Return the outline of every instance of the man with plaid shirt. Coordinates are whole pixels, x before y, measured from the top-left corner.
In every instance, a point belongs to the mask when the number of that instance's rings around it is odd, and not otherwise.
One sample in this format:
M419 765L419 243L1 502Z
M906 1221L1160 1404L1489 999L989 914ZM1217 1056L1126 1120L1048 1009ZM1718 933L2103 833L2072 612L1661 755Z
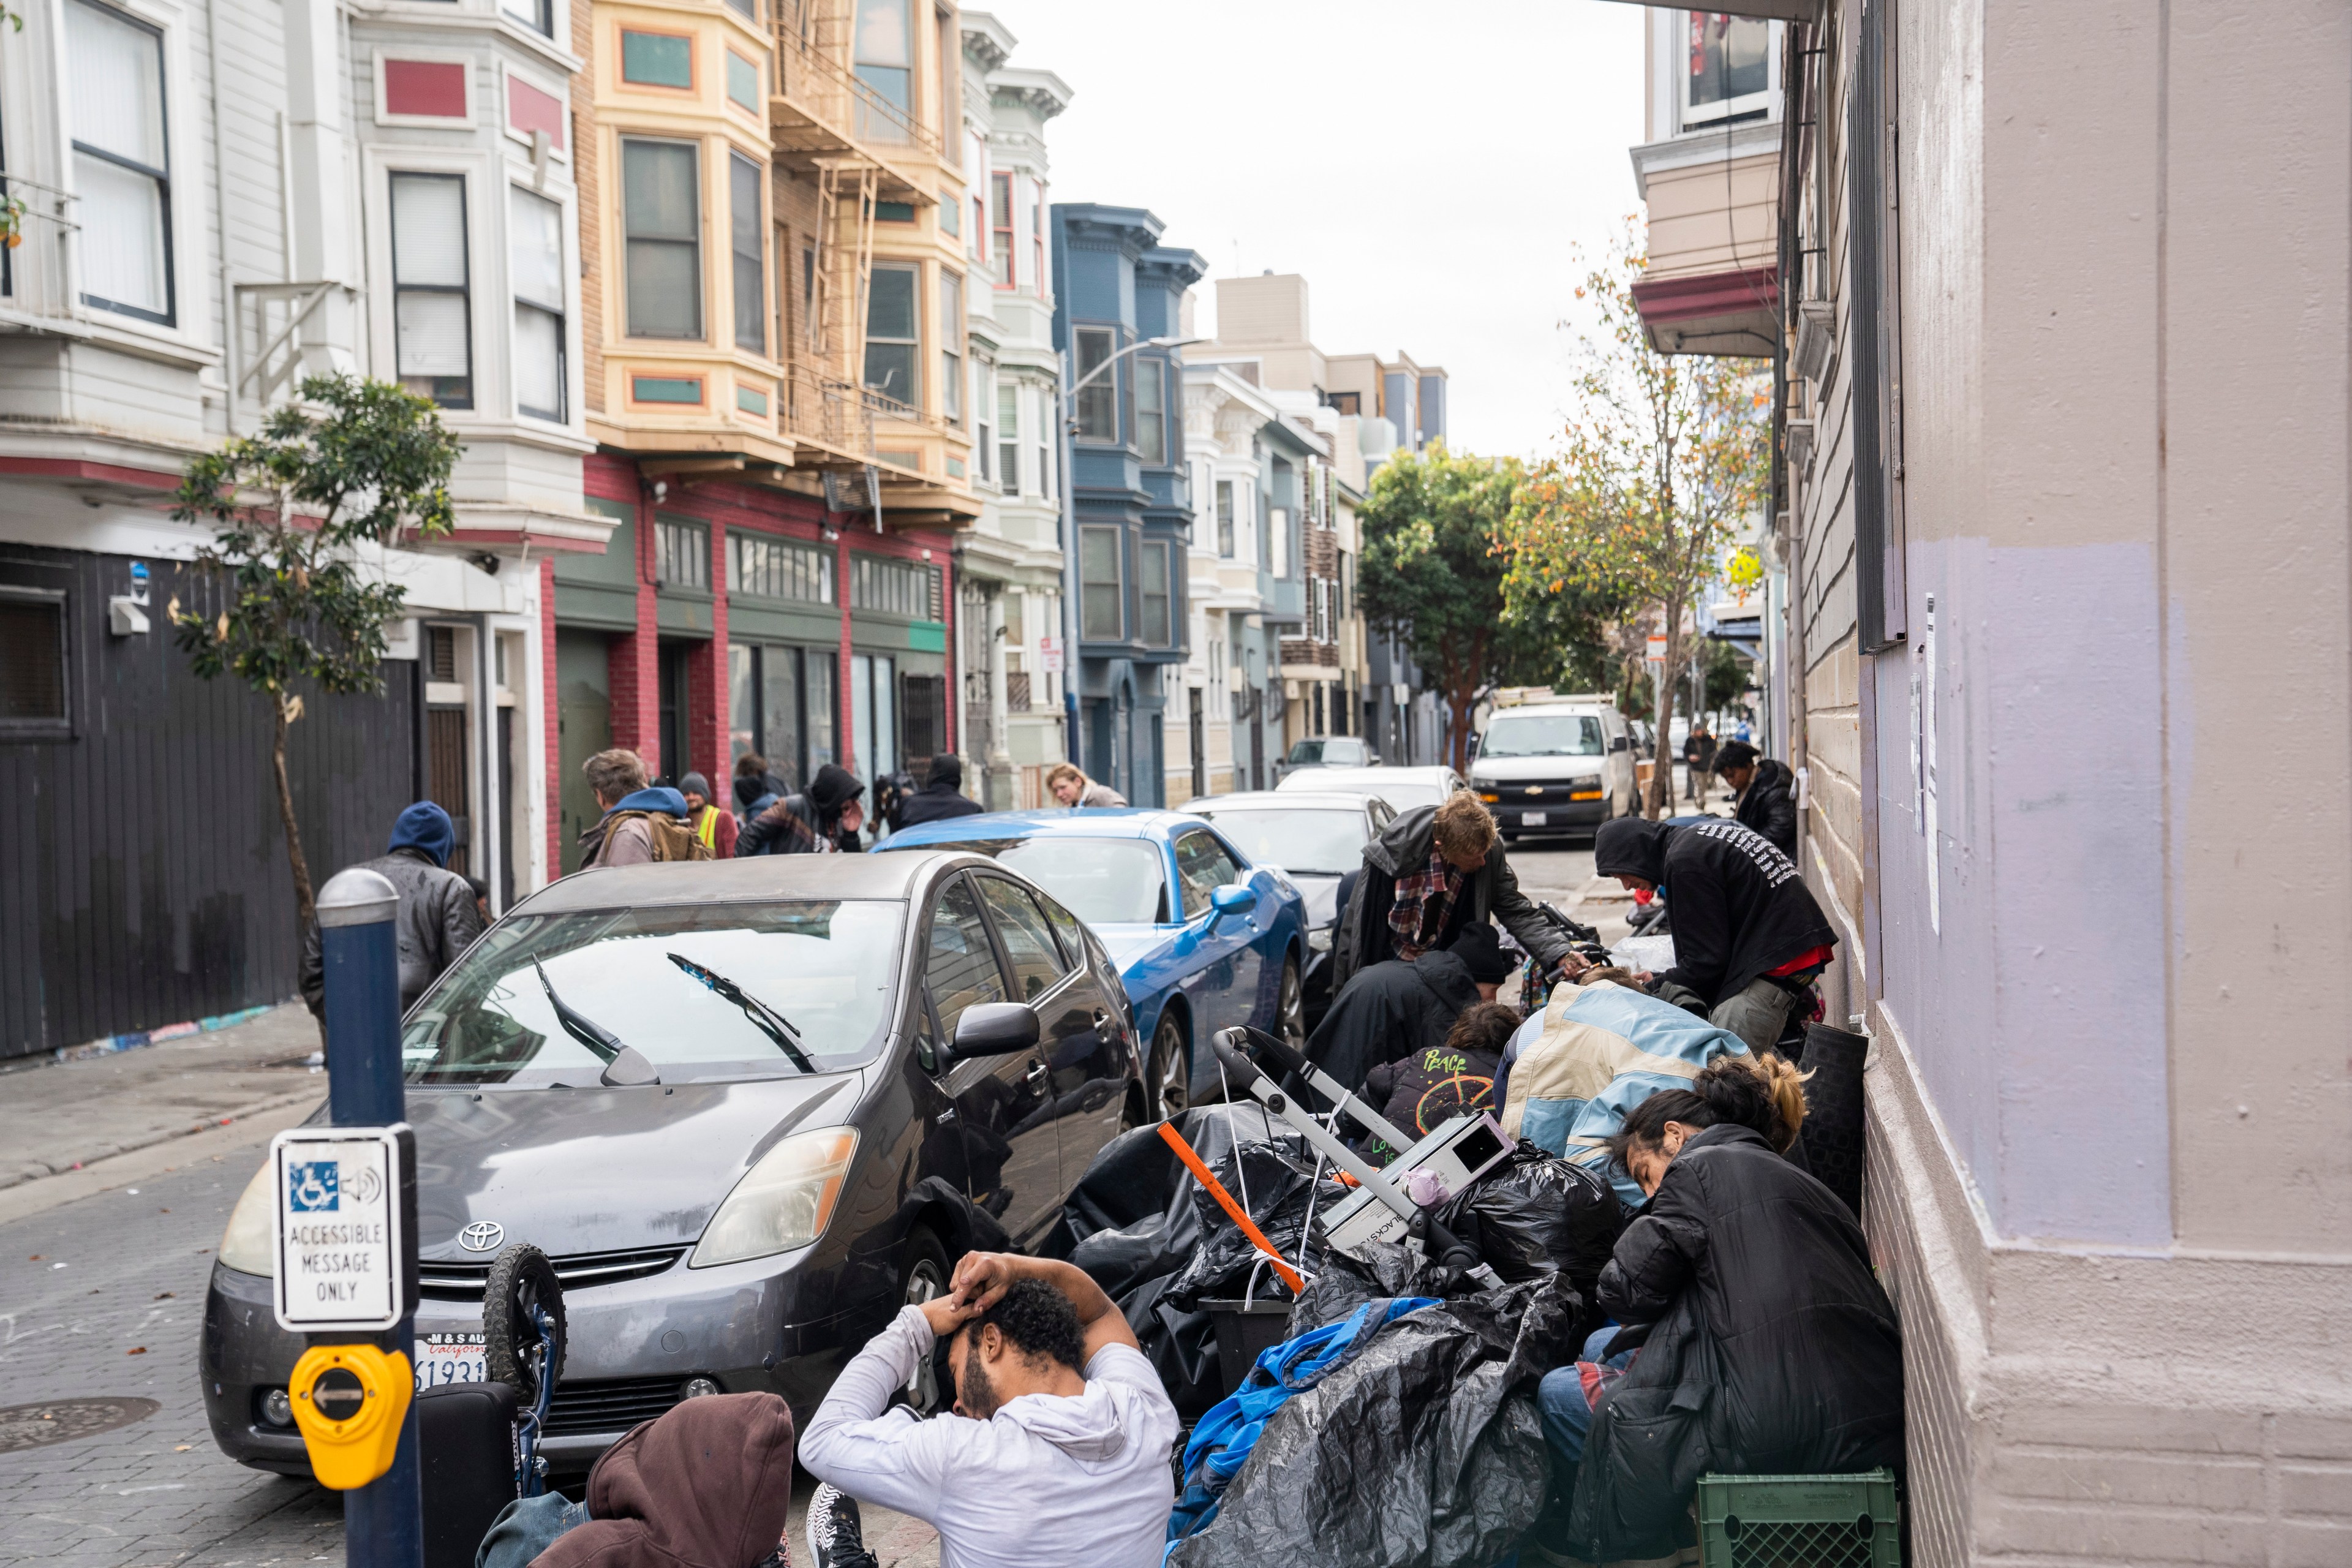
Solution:
M1548 970L1556 970L1570 952L1570 943L1520 891L1492 817L1471 792L1458 790L1441 805L1405 812L1363 850L1363 870L1341 922L1335 946L1332 986L1335 996L1358 970L1391 958L1409 961L1449 945L1465 928L1496 921Z

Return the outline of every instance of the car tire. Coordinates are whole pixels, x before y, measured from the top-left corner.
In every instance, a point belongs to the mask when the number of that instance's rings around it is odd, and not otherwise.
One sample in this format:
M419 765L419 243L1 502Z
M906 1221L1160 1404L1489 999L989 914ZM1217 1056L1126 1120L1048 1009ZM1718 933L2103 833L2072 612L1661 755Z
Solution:
M1176 1120L1191 1106L1190 1079L1191 1064L1187 1033L1181 1020L1169 1010L1163 1009L1155 1030L1149 1068L1150 1107L1157 1120Z
M1304 1053L1307 1037L1304 1015L1303 993L1297 959L1292 956L1286 956L1279 984L1275 1032L1295 1051Z
M919 1223L910 1230L901 1254L899 1275L902 1304L918 1305L947 1293L952 1275L945 1247L935 1231ZM910 1383L901 1390L908 1405L920 1415L927 1417L946 1407L943 1366L944 1343L936 1348L942 1353L922 1358Z
M532 1308L543 1309L553 1323L546 1366L550 1385L560 1384L568 1335L560 1283L551 1260L540 1247L519 1242L506 1248L494 1261L485 1282L484 1318L486 1371L489 1379L515 1386L526 1408L537 1403L540 1376L528 1354L539 1339L529 1319Z

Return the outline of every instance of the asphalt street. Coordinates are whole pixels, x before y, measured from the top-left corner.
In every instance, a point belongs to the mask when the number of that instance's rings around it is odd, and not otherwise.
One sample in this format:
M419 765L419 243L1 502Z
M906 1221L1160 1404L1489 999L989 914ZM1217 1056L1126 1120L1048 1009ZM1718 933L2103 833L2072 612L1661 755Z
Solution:
M205 1425L197 1379L198 1336L212 1257L230 1209L262 1157L269 1132L303 1114L295 1083L268 1101L273 1115L169 1142L13 1187L0 1202L0 1564L40 1563L64 1568L266 1568L342 1561L341 1499L310 1483L247 1470L219 1454ZM234 1100L247 1106L277 1088L246 1081L252 1055L280 1074L298 1039L289 1033L284 1049L238 1045L219 1053L220 1094L204 1099L194 1051L125 1066L140 1074L172 1069L174 1097L197 1096L196 1116ZM1525 891L1572 912L1592 872L1589 843L1541 838L1514 847L1510 857ZM938 1562L936 1538L915 1521L876 1512L866 1530L887 1568L929 1568ZM15 1086L75 1097L72 1068L38 1068ZM794 1540L810 1485L803 1477L794 1508ZM1586 919L1615 914L1615 906L1597 903L1582 911Z

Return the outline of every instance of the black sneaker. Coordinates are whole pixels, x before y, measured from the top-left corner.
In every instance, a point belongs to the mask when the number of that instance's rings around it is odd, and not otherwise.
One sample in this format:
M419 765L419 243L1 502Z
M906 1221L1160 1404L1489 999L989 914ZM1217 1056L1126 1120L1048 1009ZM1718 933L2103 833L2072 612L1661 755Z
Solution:
M860 1516L856 1501L829 1483L823 1483L813 1495L807 1517L806 1538L814 1568L878 1568L878 1562L862 1542Z

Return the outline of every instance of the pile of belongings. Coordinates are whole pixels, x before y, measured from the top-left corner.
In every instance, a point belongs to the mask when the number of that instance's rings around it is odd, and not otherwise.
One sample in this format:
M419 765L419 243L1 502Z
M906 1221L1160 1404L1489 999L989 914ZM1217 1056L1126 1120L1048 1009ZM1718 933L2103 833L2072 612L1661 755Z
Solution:
M1176 1156L1154 1125L1122 1133L1097 1154L1066 1203L1064 1219L1076 1242L1069 1257L1118 1305L1181 1414L1194 1417L1227 1392L1220 1381L1213 1321L1202 1300L1286 1297L1262 1254ZM1316 1156L1301 1138L1255 1104L1197 1106L1181 1116L1178 1129L1231 1195L1244 1204L1268 1240L1296 1265L1309 1215L1327 1212L1347 1191L1328 1171L1318 1180ZM1310 1272L1321 1255L1318 1243L1306 1250Z
M1535 1396L1542 1375L1574 1357L1584 1304L1559 1271L1493 1289L1390 1244L1369 1243L1363 1262L1333 1253L1292 1310L1290 1341L1261 1354L1242 1388L1200 1420L1184 1452L1182 1489L1171 1525L1170 1568L1228 1568L1273 1563L1304 1568L1485 1568L1507 1556L1544 1510L1551 1468Z

